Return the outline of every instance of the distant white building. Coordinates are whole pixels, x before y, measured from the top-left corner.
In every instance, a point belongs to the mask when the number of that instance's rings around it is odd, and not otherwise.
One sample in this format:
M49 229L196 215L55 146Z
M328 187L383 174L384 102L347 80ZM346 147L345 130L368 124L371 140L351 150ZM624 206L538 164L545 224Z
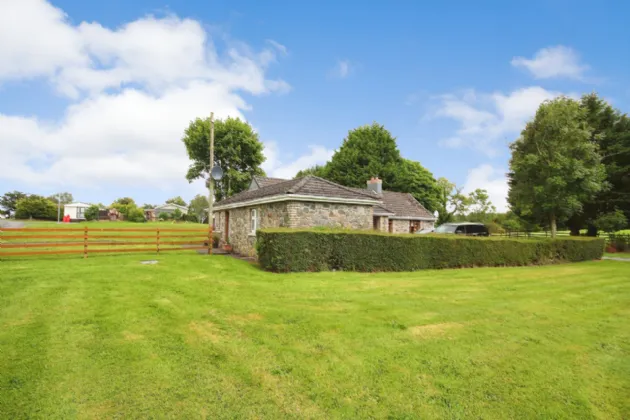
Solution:
M64 216L70 216L70 220L85 220L85 213L86 209L90 207L90 204L79 202L72 203L64 205Z

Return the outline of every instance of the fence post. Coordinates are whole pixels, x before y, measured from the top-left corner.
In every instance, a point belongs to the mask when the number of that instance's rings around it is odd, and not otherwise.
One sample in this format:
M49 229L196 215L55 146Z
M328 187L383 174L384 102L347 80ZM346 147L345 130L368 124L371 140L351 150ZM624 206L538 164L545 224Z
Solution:
M213 239L212 232L212 227L210 226L208 230L208 255L210 255L212 254L213 242L212 244Z
M88 226L84 226L84 258L87 258L88 256Z
M157 243L156 241L157 247L157 254L159 254L160 250L160 231L158 226L156 230L157 234Z

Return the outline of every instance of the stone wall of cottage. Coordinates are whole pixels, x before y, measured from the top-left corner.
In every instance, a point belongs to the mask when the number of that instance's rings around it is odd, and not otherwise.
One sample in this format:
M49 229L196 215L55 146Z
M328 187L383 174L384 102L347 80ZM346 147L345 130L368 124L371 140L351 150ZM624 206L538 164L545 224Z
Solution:
M251 209L257 209L257 228L289 227L289 215L286 202L279 202L247 207L237 208L219 212L215 212L215 223L217 232L221 231L221 245L226 244L225 222L226 216L226 212L229 212L228 232L227 237L235 252L244 255L251 256L255 256L255 233L251 233Z
M393 229L392 233L396 234L409 233L410 229L410 220L392 219L391 221L393 225Z
M304 228L324 226L327 227L335 227L353 229L372 229L373 223L373 211L372 206L366 205L358 205L334 203L306 202L295 201L287 203L289 218L289 227L294 228Z

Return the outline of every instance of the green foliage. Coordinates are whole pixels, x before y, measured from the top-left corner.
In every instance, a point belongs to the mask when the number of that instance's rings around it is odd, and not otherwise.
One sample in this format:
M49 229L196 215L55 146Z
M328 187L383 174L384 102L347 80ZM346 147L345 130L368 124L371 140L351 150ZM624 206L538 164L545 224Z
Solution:
M100 207L96 205L92 205L86 209L84 214L87 221L92 221L97 220L99 219L99 215Z
M170 203L175 204L182 206L187 206L187 204L185 200L180 196L177 196L166 200L166 203Z
M437 199L436 209L438 212L438 216L437 225L439 225L453 221L455 215L463 215L468 210L469 201L467 197L461 193L461 188L457 188L455 184L450 182L446 178L442 177L436 181Z
M496 211L495 206L491 203L487 191L483 189L477 189L470 193L467 198L468 208L468 219L472 221L489 222L490 219Z
M113 202L112 207L116 205L133 205L135 206L136 204L134 199L129 197L123 197L117 199Z
M214 164L220 166L223 170L224 175L222 180L215 182L215 199L220 200L247 189L254 175L266 175L260 166L264 161L263 145L260 141L257 134L248 123L237 118L228 118L224 120L215 120L215 137ZM189 182L199 178L208 178L210 170L209 155L210 120L197 118L189 124L182 139L189 157L192 161L186 176Z
M27 198L28 194L17 191L8 192L3 195L0 199L0 208L2 208L4 214L8 216L14 215L17 207L17 202L22 199Z
M630 250L630 235L626 234L620 234L611 233L609 236L609 243L614 247L616 251L621 252L625 252Z
M489 221L486 222L484 222L484 224L488 229L489 233L492 235L501 234L505 233L505 229L499 224L495 222Z
M613 212L617 209L621 210L628 220L630 217L630 166L630 118L613 107L595 93L582 96L580 103L585 112L587 122L592 130L591 141L598 146L606 172L606 180L610 187L601 191L593 198L584 202L582 212L573 216L569 222L572 232L588 226L590 235L597 235L596 227L593 222L602 214Z
M189 205L188 214L195 217L196 221L202 222L207 216L207 211L209 206L208 203L208 197L203 195L197 194L191 201Z
M28 197L19 199L16 206L15 215L16 219L29 219L52 220L56 220L58 210L56 205L46 198L36 195L29 195Z
M128 206L127 209L127 214L125 218L127 220L131 222L138 223L142 223L146 222L146 220L143 209L139 208L135 206Z
M165 212L160 212L158 216L158 219L161 220L169 220L171 219L171 215L169 213Z
M326 166L319 165L315 165L315 166L305 169L298 171L298 172L294 178L295 179L302 178L306 176L311 175L317 176L322 178L326 178Z
M374 176L380 176L386 189L396 184L395 179L398 168L402 161L395 139L385 127L376 123L365 125L350 131L340 147L334 154L330 162L326 165L325 174L327 179L345 186L361 188L365 188L367 180Z
M524 217L536 222L545 221L551 226L552 236L555 236L557 222L582 211L583 203L591 199L605 188L605 169L601 161L597 144L591 141L593 130L588 126L584 110L577 101L564 97L560 97L552 101L547 101L540 106L534 119L527 124L519 139L511 145L512 155L510 162L509 184L510 188L508 200L512 208L520 217Z
M157 206L153 204L146 203L142 205L142 208L145 210L150 210L156 208Z
M594 225L599 229L605 232L609 233L613 233L622 230L628 226L628 221L623 212L619 210L615 210L615 211L604 214L599 217L594 221Z
M264 269L277 272L342 270L371 272L380 271L411 271L421 269L493 266L517 266L582 261L602 258L605 243L604 239L579 238L545 239L480 238L451 235L394 235L375 232L271 229L257 231L257 247L259 262Z
M52 201L55 205L60 201L62 205L73 203L74 199L72 194L67 192L64 192L60 193L54 194L48 197L48 199Z
M436 210L440 207L440 192L436 181L432 173L425 168L418 162L402 158L401 163L397 166L392 186L388 185L386 190L398 192L409 193L417 200L428 210L432 212Z
M174 220L178 220L178 221L182 219L183 214L179 209L175 209L172 213L172 219Z

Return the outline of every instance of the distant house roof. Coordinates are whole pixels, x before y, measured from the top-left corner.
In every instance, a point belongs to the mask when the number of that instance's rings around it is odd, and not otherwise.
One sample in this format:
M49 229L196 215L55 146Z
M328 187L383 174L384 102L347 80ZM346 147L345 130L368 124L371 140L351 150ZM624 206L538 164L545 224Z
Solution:
M185 206L180 205L173 203L166 203L157 207L153 210L167 209L172 210L178 209L182 211L186 211L189 209Z
M379 203L380 199L367 191L358 191L315 176L307 176L299 179L287 180L279 182L273 182L269 185L260 188L247 190L215 203L215 209L219 210L223 208L239 207L257 203L259 202L295 200L299 199L305 201L352 202L359 204L375 204Z
M64 207L75 207L79 208L80 207L84 207L86 208L91 206L91 204L84 203L80 202L75 202L73 203L65 204Z
M250 189L254 189L261 188L287 181L286 179L267 177L258 176L254 176L250 185Z

